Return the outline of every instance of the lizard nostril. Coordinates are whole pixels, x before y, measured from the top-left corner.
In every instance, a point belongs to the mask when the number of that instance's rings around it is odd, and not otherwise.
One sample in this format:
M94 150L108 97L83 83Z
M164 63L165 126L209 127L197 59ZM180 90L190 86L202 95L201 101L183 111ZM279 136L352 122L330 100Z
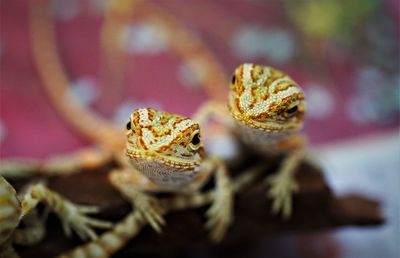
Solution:
M231 82L233 85L236 81L236 77L237 76L233 75L231 81Z

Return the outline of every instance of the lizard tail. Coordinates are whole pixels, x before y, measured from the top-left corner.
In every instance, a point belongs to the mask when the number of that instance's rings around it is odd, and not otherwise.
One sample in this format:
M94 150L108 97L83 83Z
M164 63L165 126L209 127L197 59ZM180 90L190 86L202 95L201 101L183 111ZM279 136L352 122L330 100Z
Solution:
M70 83L61 64L59 55L57 53L55 38L53 31L53 25L50 13L48 0L40 0L36 1L31 1L29 11L32 46L32 52L39 74L43 81L43 85L45 90L53 104L63 117L75 128L93 141L109 148L120 150L124 145L124 140L122 132L100 117L97 116L75 101L73 97L69 94L68 88Z
M104 233L97 239L86 244L80 246L66 253L57 256L57 258L105 258L109 257L114 253L119 250L134 236L139 233L143 226L147 224L145 220L142 217L139 212L132 212L128 215L111 230Z
M109 123L75 101L68 91L70 82L61 63L56 46L53 24L50 14L48 0L37 0L31 2L30 11L30 21L32 45L32 52L39 74L43 81L44 88L51 101L58 111L70 125L94 142L100 144L113 150L122 149L124 145L124 139L120 131L115 128ZM171 38L171 48L190 65L190 68L194 69L209 95L215 99L224 100L227 94L227 91L224 86L227 80L226 74L214 57L211 52L207 49L199 38L179 24L175 19L158 8L145 2L143 8L145 12L152 15L153 20L161 22L171 35L177 35ZM115 52L109 42L103 42L108 56L114 55L108 52ZM123 63L119 57L115 60L120 70Z
M228 91L227 85L229 80L225 71L221 65L216 59L214 54L209 49L200 37L187 28L172 15L166 12L161 8L149 1L142 1L141 6L141 10L148 15L152 22L158 23L165 30L168 35L174 35L169 38L169 46L176 55L183 60L184 64L188 66L193 72L193 76L197 79L198 84L202 86L211 99L224 103L227 101Z
M92 169L106 164L112 160L112 153L101 149L91 148L87 148L74 153L54 156L45 160L39 160L22 158L18 159L4 159L0 161L0 176L3 176L7 178L19 178L28 177L36 175L56 176L59 175L68 175L80 172L84 169Z
M128 241L140 232L143 227L148 224L139 212L134 211L129 214L121 221L117 223L113 229L104 233L97 239L86 244L79 246L72 250L58 256L56 258L107 258L125 246ZM202 195L180 196L164 199L161 204L163 208L161 213L164 214L171 210L178 210L190 207L198 207L208 203L212 200L212 192L208 192Z

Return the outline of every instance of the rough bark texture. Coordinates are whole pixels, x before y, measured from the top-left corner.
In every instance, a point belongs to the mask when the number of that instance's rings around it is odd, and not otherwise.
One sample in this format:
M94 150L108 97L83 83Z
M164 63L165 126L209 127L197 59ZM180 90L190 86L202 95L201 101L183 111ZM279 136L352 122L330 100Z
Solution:
M188 257L196 257L200 254L205 254L209 257L235 256L240 251L240 255L246 255L246 251L251 249L252 244L265 237L285 232L295 232L328 229L346 225L369 226L381 224L383 220L378 202L357 195L341 197L335 197L329 188L321 172L306 164L302 164L299 168L296 175L301 189L294 197L294 212L292 218L288 220L283 220L278 216L270 215L270 202L266 197L266 191L261 178L255 181L235 198L235 221L224 240L218 245L214 245L209 242L207 232L203 227L205 220L204 213L207 207L171 213L166 216L167 225L165 226L163 234L159 235L152 230L148 226L122 250L113 257L174 257L180 255ZM112 187L107 180L107 172L113 165L93 171L86 171L72 176L52 178L48 180L51 188L78 203L101 205L102 211L97 217L114 221L121 219L129 212L130 207ZM22 257L52 257L81 243L77 238L67 239L63 236L60 223L51 215L48 225L48 234L45 240L38 245L31 247L16 247ZM245 168L260 161L253 155L247 160L230 167L232 174L236 175ZM268 161L270 165L264 175L276 171L279 161ZM13 182L20 186L22 182ZM267 162L263 157L262 161Z

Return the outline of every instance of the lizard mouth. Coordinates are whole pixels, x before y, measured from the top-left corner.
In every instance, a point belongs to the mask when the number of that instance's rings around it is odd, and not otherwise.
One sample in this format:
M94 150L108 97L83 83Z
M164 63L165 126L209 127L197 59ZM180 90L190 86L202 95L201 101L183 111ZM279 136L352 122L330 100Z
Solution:
M302 123L296 119L291 119L291 121L280 121L268 120L258 121L253 119L245 118L242 116L235 113L231 113L235 120L242 125L254 128L260 130L268 132L272 132L293 131L297 131L301 129L302 127Z
M172 168L178 168L192 170L196 168L201 164L202 160L202 156L199 154L194 155L193 158L185 158L173 157L160 154L156 152L148 151L136 150L126 149L125 153L128 158L133 159L138 159L145 160L148 162L159 162Z

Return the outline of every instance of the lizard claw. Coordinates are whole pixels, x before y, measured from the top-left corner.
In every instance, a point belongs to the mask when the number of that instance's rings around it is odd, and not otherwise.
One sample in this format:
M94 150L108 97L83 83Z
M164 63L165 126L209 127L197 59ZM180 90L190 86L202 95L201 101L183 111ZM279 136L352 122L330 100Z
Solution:
M272 175L266 178L265 182L269 188L267 196L272 199L272 205L271 210L273 214L277 214L281 211L283 219L288 219L292 213L292 193L298 191L298 185L294 178L281 174L275 174L277 175Z
M210 208L207 210L206 215L208 218L205 227L210 230L210 237L213 242L220 242L224 236L229 226L233 220L233 214L232 210L233 202L233 192L230 187L219 190L216 190L214 196L214 200Z
M64 203L65 208L63 213L57 213L62 221L63 229L67 237L71 236L73 230L82 240L90 239L93 240L97 239L97 235L93 228L98 228L107 229L112 227L112 223L105 221L89 217L85 214L97 213L99 209L95 206L82 205L78 205L68 201Z
M135 207L140 213L143 218L149 222L149 223L152 227L157 233L161 233L162 231L161 227L166 224L165 223L165 222L161 214L162 214L162 210L159 202L157 198L148 195L144 193L138 193L138 194L135 199L134 203Z

